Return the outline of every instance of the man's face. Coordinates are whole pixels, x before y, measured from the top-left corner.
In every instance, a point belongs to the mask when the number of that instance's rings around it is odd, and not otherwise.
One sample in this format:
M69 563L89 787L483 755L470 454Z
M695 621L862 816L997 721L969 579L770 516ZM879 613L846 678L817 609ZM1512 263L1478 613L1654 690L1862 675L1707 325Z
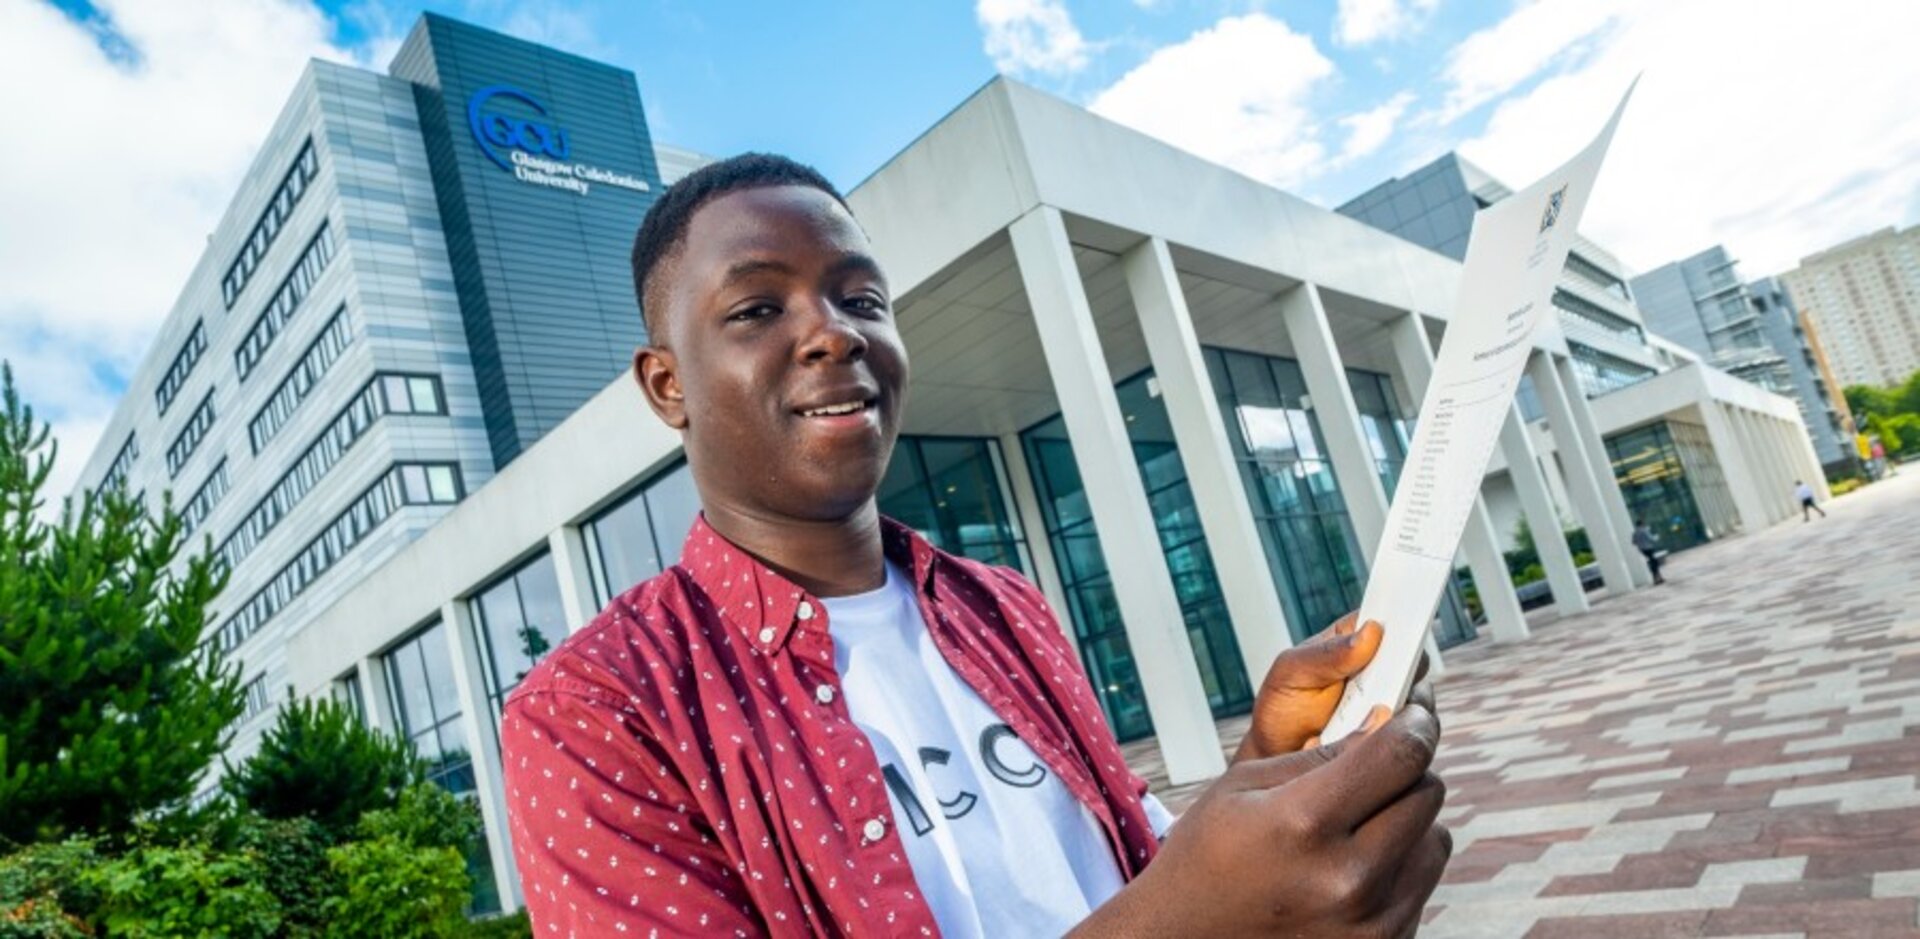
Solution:
M636 357L641 384L657 414L683 431L692 469L706 506L766 517L818 520L844 519L871 499L884 473L898 429L908 372L907 357L894 322L890 295L863 231L835 199L809 186L778 186L737 191L714 199L692 215L683 245L655 274L655 299L666 308L655 320L665 335Z

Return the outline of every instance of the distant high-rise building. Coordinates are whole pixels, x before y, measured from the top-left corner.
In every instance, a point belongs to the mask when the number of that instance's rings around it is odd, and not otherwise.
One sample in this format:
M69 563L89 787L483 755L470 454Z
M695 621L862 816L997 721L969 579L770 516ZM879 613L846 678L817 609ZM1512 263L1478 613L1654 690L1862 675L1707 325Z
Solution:
M1886 228L1803 259L1799 267L1780 276L1798 306L1816 328L1827 359L1841 386L1898 384L1920 368L1920 225L1902 230Z
M1773 392L1796 399L1822 464L1834 465L1846 460L1840 416L1789 294L1775 277L1745 283L1738 277L1735 259L1720 245L1662 266L1631 279L1633 296L1654 333L1685 346L1719 368Z

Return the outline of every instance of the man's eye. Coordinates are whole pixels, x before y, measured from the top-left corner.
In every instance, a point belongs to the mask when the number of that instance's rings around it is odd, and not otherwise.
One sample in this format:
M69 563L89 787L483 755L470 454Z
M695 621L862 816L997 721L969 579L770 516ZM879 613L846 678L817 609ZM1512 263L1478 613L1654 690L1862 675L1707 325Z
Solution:
M885 300L869 294L861 294L846 299L842 304L849 310L870 314L880 314L886 311L887 305Z
M766 318L779 312L778 308L771 304L757 304L735 311L727 317L727 321L746 321Z

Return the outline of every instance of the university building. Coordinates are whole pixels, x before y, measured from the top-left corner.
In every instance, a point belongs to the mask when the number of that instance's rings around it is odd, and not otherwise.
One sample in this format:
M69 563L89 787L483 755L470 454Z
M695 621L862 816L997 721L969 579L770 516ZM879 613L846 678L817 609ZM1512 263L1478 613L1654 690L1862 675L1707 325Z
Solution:
M1836 387L1855 385L1898 385L1920 368L1920 225L1903 229L1885 228L1804 258L1798 267L1780 276L1808 319L1816 326Z
M663 183L698 159L651 143L631 73L429 15L383 74L312 64L123 402L82 484L171 492L235 574L207 634L241 665L257 702L237 732L242 757L287 696L334 695L417 747L443 783L478 800L488 833L479 910L518 905L500 788L499 705L534 662L626 588L674 563L697 503L676 435L652 418L624 365L642 330L624 260L634 227ZM915 366L902 439L880 494L881 507L950 551L1020 568L1049 596L1121 737L1157 735L1175 780L1203 779L1223 769L1215 719L1245 711L1269 660L1357 604L1461 272L1456 258L1264 185L1003 78L983 87L847 195L892 281L899 326ZM1502 554L1508 532L1526 517L1558 607L1577 613L1591 601L1562 528L1584 526L1605 591L1630 592L1647 582L1627 540L1635 513L1693 514L1710 537L1787 518L1791 476L1819 478L1794 402L1735 379L1648 335L1632 309L1609 307L1601 330L1642 335L1634 349L1580 340L1632 367L1578 353L1573 325L1540 337L1529 365L1528 415L1516 407L1461 551L1485 611L1476 625L1456 590L1440 607L1436 638L1524 641L1528 630Z

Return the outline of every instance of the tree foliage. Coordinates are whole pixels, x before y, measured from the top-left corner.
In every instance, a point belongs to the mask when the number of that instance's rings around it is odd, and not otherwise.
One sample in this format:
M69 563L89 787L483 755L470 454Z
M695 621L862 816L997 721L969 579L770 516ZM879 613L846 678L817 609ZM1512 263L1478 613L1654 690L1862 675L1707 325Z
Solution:
M54 523L42 518L43 494L57 452L48 428L17 395L10 369L0 365L0 837L19 842L54 839L71 832L111 833L128 829L138 817L185 802L197 777L221 750L244 704L236 672L199 644L209 605L225 581L206 555L183 558L182 520L165 502L157 518L148 513L143 497L115 489L68 501Z
M264 734L259 750L237 768L229 767L222 787L239 802L272 819L311 818L332 836L343 835L367 812L392 807L403 790L421 778L421 767L406 742L366 726L346 705L327 699L294 702L282 707L275 724Z
M433 939L461 935L466 924L463 911L468 899L470 884L462 854L450 847L419 848L391 835L375 839L351 842L328 850L328 863L344 888L326 900L326 915L333 928L329 935L391 939Z
M280 901L266 887L264 868L256 854L249 852L216 852L196 843L178 846L141 845L91 870L86 876L103 897L96 917L110 935L141 939L170 939L183 936L268 937L276 935L283 918Z

